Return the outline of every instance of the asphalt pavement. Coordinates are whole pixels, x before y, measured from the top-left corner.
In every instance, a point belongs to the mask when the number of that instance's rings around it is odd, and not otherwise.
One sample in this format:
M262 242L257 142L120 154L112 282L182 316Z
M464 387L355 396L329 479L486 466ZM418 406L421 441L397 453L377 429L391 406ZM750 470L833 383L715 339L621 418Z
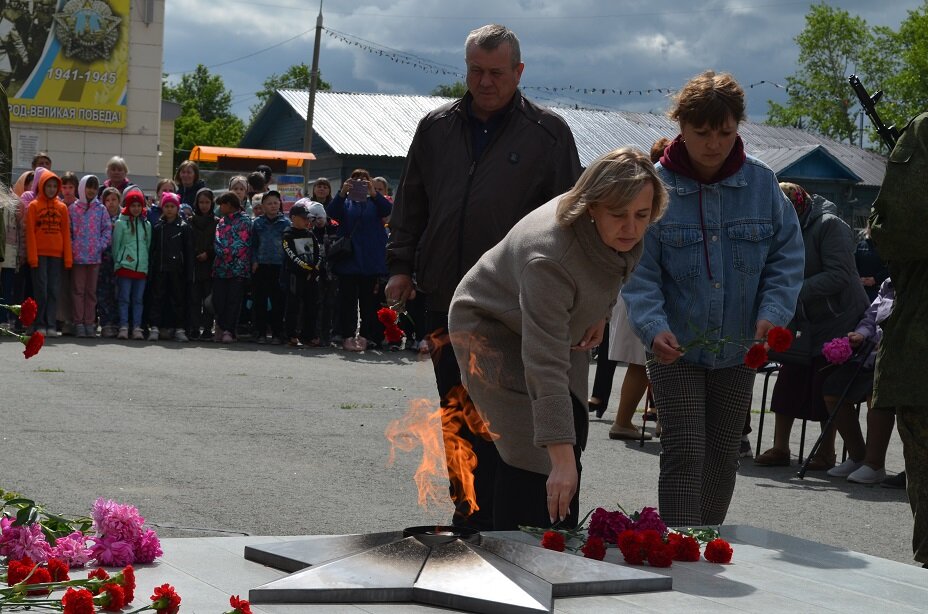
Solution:
M86 340L53 338L38 356L23 361L21 344L11 340L0 342L0 488L22 492L58 514L87 515L94 498L104 497L136 505L162 536L334 534L394 530L408 526L448 523L452 507L443 499L420 508L413 476L421 460L421 448L398 453L389 467L391 446L384 433L392 421L402 418L415 400L437 401L430 363L410 351L347 353L331 349L293 349L244 343L230 344ZM798 467L760 468L747 458L741 467L727 523L751 525L910 564L912 518L905 491L853 484L812 471L802 481L795 476ZM656 506L660 442L616 442L607 438L624 369L617 371L611 408L602 420L591 420L590 441L583 457L581 509ZM894 433L886 464L890 475L903 468L900 438ZM773 428L771 418L765 424L763 449L771 444ZM762 377L756 378L754 411L760 408ZM818 434L818 425L810 425L806 440L807 451ZM799 451L799 423L793 431L793 455ZM445 486L441 476L436 483L440 495Z

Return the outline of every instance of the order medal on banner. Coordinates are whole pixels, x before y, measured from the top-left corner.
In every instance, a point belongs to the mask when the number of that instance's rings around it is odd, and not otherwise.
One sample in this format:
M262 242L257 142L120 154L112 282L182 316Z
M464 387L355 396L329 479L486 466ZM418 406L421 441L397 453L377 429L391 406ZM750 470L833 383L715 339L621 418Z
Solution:
M18 122L77 125L105 128L123 128L126 124L126 112L130 0L35 0L8 2L0 17L0 79L9 94L11 121Z

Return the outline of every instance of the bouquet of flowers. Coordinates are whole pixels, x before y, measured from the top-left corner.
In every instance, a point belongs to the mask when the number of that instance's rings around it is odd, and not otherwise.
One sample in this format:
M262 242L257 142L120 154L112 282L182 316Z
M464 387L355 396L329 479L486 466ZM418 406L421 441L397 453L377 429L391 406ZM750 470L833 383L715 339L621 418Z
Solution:
M0 519L0 555L12 560L27 558L38 563L44 563L51 559L61 560L70 567L82 567L92 561L99 565L119 567L133 563L150 563L163 554L155 530L144 528L144 519L135 507L99 498L93 504L91 517L69 519L46 511L30 499L0 490L0 510L4 511ZM5 510L11 510L16 513L10 517Z
M93 614L98 611L121 612L135 600L136 580L134 567L121 561L130 560L139 563L149 563L162 554L159 541L153 530L143 528L144 520L135 507L99 498L93 505L91 517L71 520L49 513L29 499L0 490L0 553L0 587L0 612L6 607L28 610L48 610L65 614ZM147 602L126 614L154 611L158 614L178 614L182 600L173 586L166 583L155 587ZM72 571L92 561L100 565L123 567L113 575L98 567L89 572L85 578L70 578ZM223 614L251 614L250 603L234 594L229 601L232 609ZM5 515L7 509L17 511L13 517ZM64 591L60 596L52 596L56 591Z
M854 351L850 344L849 338L845 336L833 339L825 343L822 348L823 355L830 364L842 364L848 361L852 356Z
M40 332L35 332L28 336L19 334L5 327L0 327L0 336L9 336L18 338L26 347L23 353L26 359L30 358L38 353L44 344L44 334ZM10 305L0 304L0 308L6 309L16 315L23 326L27 327L32 325L36 318L38 309L35 301L31 298L27 298L21 305Z
M588 513L575 529L541 528L525 526L519 527L522 531L541 537L541 547L562 552L566 550L578 551L588 558L603 560L609 547L618 547L627 563L642 566L645 562L654 567L670 567L673 561L699 561L701 544L705 544L703 555L707 561L715 563L730 563L733 551L731 547L713 528L696 528L673 530L668 528L655 508L646 507L629 515L619 506L619 511L609 511L601 507Z
M740 346L748 350L744 359L744 364L751 369L758 369L767 363L769 359L767 348L776 352L786 352L791 346L794 339L793 333L788 328L776 326L770 329L764 339L752 339L734 340L727 338L711 339L709 334L704 332L697 335L694 339L677 349L682 355L694 348L702 348L717 354L721 352L725 345L731 344Z
M391 344L400 343L405 335L404 331L398 326L399 313L395 310L389 307L384 307L378 310L377 315L378 319L384 327L384 339Z

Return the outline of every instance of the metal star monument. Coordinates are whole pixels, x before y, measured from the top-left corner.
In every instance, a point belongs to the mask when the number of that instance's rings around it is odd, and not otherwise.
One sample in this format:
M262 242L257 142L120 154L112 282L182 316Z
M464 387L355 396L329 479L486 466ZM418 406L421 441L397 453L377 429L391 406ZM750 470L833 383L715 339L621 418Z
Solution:
M413 527L406 530L358 535L321 536L245 548L245 559L294 573L251 590L248 599L253 603L336 603L413 602L487 614L520 614L552 612L554 598L574 596L671 590L673 578L641 569L593 560L545 549L509 539L453 527Z

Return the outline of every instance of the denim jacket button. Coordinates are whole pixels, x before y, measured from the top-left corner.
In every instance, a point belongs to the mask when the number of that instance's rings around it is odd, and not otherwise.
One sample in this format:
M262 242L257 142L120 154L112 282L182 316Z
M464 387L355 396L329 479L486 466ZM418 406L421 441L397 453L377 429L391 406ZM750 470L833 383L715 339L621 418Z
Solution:
M721 283L720 282L716 282L714 285L714 288L719 289L721 287Z
M716 235L712 235L711 240L714 242L718 241L718 236Z

